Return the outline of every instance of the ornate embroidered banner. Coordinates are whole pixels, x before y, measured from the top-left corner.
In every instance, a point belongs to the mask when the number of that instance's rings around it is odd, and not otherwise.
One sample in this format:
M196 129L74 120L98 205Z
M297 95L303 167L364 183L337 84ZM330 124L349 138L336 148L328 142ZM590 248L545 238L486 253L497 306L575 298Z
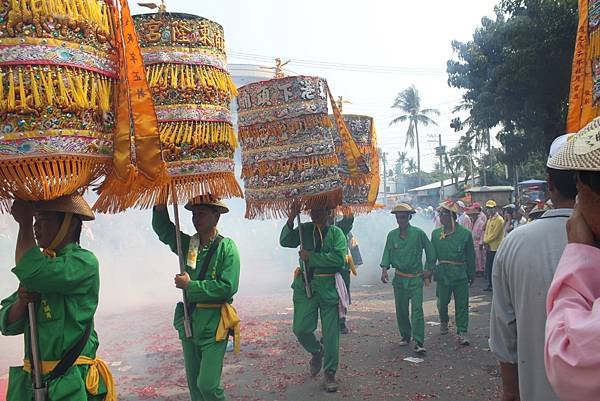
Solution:
M107 173L111 169L114 134L116 126L114 93L116 89L118 58L114 27L111 20L115 10L104 1L77 0L82 6L71 9L72 2L61 0L34 2L23 0L5 2L6 9L0 24L0 202L15 198L31 200L48 200L85 188ZM63 23L58 24L57 16Z
M327 115L327 85L324 79L316 77L294 76L253 83L240 88L238 103L239 140L242 146L243 169L242 174L245 184L246 218L263 218L285 216L292 202L301 201L306 208L321 207L334 207L340 204L342 199L341 181L338 172L338 162L332 137L332 124Z
M368 116L343 114L345 124L354 142L358 148L363 158L370 168L369 172L361 174L357 177L352 177L342 145L342 139L337 129L334 130L333 137L338 157L340 161L338 170L343 184L343 201L342 208L355 213L369 212L373 209L376 199L379 186L379 162L375 128L373 118ZM329 117L334 121L334 116Z

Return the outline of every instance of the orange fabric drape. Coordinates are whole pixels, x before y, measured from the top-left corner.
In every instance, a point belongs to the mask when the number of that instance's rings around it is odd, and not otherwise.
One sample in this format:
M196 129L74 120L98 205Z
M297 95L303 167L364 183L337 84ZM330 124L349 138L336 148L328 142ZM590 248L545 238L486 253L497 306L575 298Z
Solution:
M579 0L579 21L572 67L571 83L569 101L569 108L567 120L567 132L577 132L594 118L597 113L597 108L593 106L593 86L592 63L593 54L589 30L589 0Z
M118 212L142 202L147 202L148 193L158 193L159 187L164 186L168 177L165 163L162 158L159 130L151 92L146 77L142 55L130 10L126 0L119 0L120 8L120 17L116 6L113 18L116 34L116 43L120 59L118 100L113 156L113 169L106 181L100 188L100 197L94 208L103 212Z
M346 125L342 114L337 105L329 88L326 89L330 100L337 129L340 135L342 144L342 149L346 158L347 163L351 179L359 179L371 170L365 161L359 149L351 135Z

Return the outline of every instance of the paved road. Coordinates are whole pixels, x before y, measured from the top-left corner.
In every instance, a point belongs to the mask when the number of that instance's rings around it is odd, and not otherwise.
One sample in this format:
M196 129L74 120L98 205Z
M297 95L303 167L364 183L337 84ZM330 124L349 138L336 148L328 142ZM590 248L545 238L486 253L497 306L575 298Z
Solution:
M353 302L349 318L351 333L342 337L339 375L340 391L336 394L324 394L321 389L322 376L314 380L308 376L308 356L298 345L291 331L291 294L288 290L261 296L246 296L235 301L244 323L242 330L243 341L241 355L227 354L223 381L230 400L282 400L297 401L313 399L342 400L429 400L450 401L499 399L500 381L496 362L488 347L490 296L480 291L483 281L474 283L471 299L471 347L462 347L457 344L451 321L451 334L440 336L434 297L435 285L425 290L426 344L428 352L421 363L408 362L403 358L413 356L412 348L399 346L399 337L395 321L392 286L374 282L353 287ZM111 363L118 384L120 401L154 400L179 401L188 400L179 344L171 325L171 307L145 308L133 314L113 315L99 319L98 328L103 340L100 355ZM128 334L130 327L136 327L133 335Z

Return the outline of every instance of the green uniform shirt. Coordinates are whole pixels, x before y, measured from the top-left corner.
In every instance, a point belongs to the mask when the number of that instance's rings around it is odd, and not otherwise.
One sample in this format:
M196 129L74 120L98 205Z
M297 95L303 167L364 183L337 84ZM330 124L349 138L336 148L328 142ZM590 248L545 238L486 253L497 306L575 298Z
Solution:
M475 254L471 232L460 225L456 225L454 233L447 235L442 240L443 227L434 230L432 234L431 241L436 253L438 264L435 270L435 280L446 285L452 285L467 282L475 277Z
M188 302L195 304L199 303L214 304L232 303L234 294L238 291L240 268L240 259L238 250L233 240L225 237L219 244L216 251L212 257L204 280L199 280L200 271L204 260L212 243L208 244L198 251L196 266L186 266L186 271L190 276L191 280L186 291ZM191 315L193 338L199 343L209 339L214 339L220 318L220 310L216 308L196 308ZM152 225L161 242L169 246L173 252L177 255L177 248L175 226L170 220L167 209L160 211L153 210ZM174 320L174 324L179 332L180 338L185 338L183 323L183 306L181 303L176 309ZM181 238L185 261L188 252L191 236L182 233Z
M433 268L436 259L434 249L425 232L416 227L409 225L407 231L407 237L403 239L400 235L400 229L396 228L388 233L386 242L380 265L382 267L388 269L392 267L403 273L414 274L420 274L423 270L422 255L425 250L426 258L426 269ZM409 282L421 278L411 278L395 275L394 280L396 282L408 284Z
M95 255L72 242L58 251L55 259L44 255L37 246L26 252L12 271L27 290L40 293L41 301L36 304L40 357L44 361L58 361L72 348L83 335L87 326L93 325L93 318L98 304L99 282L99 266ZM60 379L49 382L49 399L61 401L95 399L87 394L84 381L89 367L80 365L71 367ZM25 358L29 359L29 326L25 319L8 326L7 320L10 309L17 299L17 292L0 303L0 331L5 335L17 335L24 334L25 350ZM31 375L20 368L11 368L7 401L27 401L32 399L31 390ZM95 358L99 343L96 332L92 330L88 341L80 355ZM106 393L106 388L101 379L99 395Z
M345 260L347 252L347 242L346 237L341 229L335 226L328 226L327 231L323 239L320 251L316 251L317 245L321 244L321 236L316 226L312 222L302 223L302 232L304 249L311 252L307 264L314 273L321 274L329 274L338 272L342 272L345 267ZM292 229L286 224L281 231L280 240L281 247L294 248L300 246L300 238L298 228Z

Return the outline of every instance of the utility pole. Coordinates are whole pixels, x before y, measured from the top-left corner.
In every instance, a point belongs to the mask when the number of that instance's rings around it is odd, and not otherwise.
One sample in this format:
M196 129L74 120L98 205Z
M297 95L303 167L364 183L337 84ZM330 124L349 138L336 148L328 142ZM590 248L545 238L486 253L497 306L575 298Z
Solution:
M445 197L444 192L444 176L443 159L446 153L446 149L445 146L442 146L442 137L440 133L439 135L439 145L436 149L436 155L440 156L439 157L440 169L442 176L441 175L440 188L440 201L443 201Z

